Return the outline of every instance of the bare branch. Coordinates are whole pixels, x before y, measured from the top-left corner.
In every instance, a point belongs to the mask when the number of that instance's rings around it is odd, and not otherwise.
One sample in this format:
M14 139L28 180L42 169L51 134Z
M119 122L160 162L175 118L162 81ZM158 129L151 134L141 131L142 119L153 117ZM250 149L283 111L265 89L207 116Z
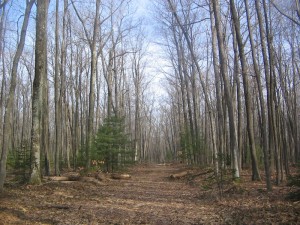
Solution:
M1 9L5 6L8 1L9 0L4 0L4 1L0 3L0 9Z
M91 48L92 46L92 42L90 38L84 22L80 15L79 14L79 13L76 7L75 6L74 2L72 1L74 0L71 0L72 5L78 18L82 24L83 26L86 37Z
M272 5L274 6L277 11L290 20L295 23L299 26L300 26L300 22L295 20L295 19L285 13L275 4L273 0L271 0ZM298 11L297 12L298 14Z

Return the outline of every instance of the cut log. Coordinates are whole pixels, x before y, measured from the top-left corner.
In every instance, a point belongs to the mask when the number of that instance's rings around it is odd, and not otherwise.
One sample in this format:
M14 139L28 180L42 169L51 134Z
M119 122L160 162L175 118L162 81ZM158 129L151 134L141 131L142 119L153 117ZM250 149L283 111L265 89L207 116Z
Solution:
M212 173L214 173L214 170L211 169L209 170L195 174L191 174L193 175L189 176L189 179L190 181L195 179L197 177L205 175Z
M44 179L48 181L76 181L80 180L80 174L78 173L68 173L61 176L45 176Z
M212 173L215 171L213 170L207 170L207 171L196 174L193 175L193 177L194 177L210 174L208 173Z
M58 183L65 184L73 184L79 181L61 181Z
M65 174L69 176L53 176L45 177L43 178L47 181L51 181L65 183L67 184L79 181L83 182L87 182L92 183L98 185L103 184L99 181L102 181L106 179L106 177L102 174L99 173L92 177L83 176L83 177L76 173L71 173L73 174Z
M43 177L47 180L50 181L70 181L68 176L51 176L47 177Z
M112 174L111 177L113 179L130 179L131 177L131 175L127 174Z
M182 172L170 175L170 178L173 179L179 179L189 174L189 172L188 171L184 171Z

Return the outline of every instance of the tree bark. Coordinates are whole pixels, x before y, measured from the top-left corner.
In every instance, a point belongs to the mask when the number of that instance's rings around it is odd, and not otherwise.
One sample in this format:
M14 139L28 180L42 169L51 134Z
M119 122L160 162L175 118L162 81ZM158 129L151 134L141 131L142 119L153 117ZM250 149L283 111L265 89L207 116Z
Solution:
M41 144L41 137L40 139L41 131L41 110L43 98L43 88L46 88L43 85L43 77L46 77L47 71L47 21L49 1L47 0L37 0L37 8L36 37L35 60L35 75L33 83L32 108L32 112L31 151L31 171L29 183L34 184L41 184L41 168L40 164Z
M252 180L261 180L261 178L259 172L256 154L255 142L254 138L253 117L253 112L251 108L252 102L251 104L251 99L249 91L249 82L248 77L247 64L245 56L243 42L240 29L240 24L239 19L238 19L236 10L234 0L230 0L230 7L234 28L235 26L235 34L236 32L235 38L236 36L239 52L239 54L242 70L243 83L245 99L246 110L247 124L247 129L250 148L251 153L252 167Z
M11 79L8 99L7 100L6 108L4 117L2 150L0 162L0 191L3 190L3 186L5 181L6 175L6 164L8 152L11 147L10 143L12 134L12 117L15 98L15 91L17 83L17 75L19 62L24 48L26 34L30 16L31 9L35 0L29 0L26 4L25 14L21 31L21 35L13 61L12 71L11 74Z
M220 154L224 153L225 138L224 137L224 128L223 123L224 125L223 111L221 95L221 80L218 63L217 44L216 30L214 24L213 20L214 22L213 8L212 3L209 4L210 12L210 20L211 26L212 40L212 44L213 64L214 72L215 84L214 82L216 93L216 98L217 120L217 125L216 132L218 137L216 140L216 148L214 152L215 171L218 172L219 166L218 154Z
M214 0L216 1L213 1L213 8L215 21L215 25L217 33L218 44L219 50L219 57L220 71L223 79L226 102L228 110L229 121L230 141L230 146L232 153L232 164L234 172L233 174L234 178L239 178L240 176L239 168L238 163L238 150L236 133L235 120L235 119L232 96L231 95L230 85L227 75L228 77L228 72L225 51L225 47L223 41L222 27L221 23L220 10L220 5L218 0Z
M54 71L55 75L54 82L54 89L55 94L54 98L55 102L55 159L54 161L55 175L58 176L60 175L60 157L62 149L62 134L61 113L62 101L61 103L60 88L59 67L59 0L56 0L56 9L55 36L55 60Z
M92 42L90 47L91 49L91 55L92 59L91 64L91 73L90 84L89 105L88 123L87 134L87 141L86 158L87 156L86 165L87 169L91 168L90 167L90 161L91 161L90 157L91 147L91 143L93 132L94 113L95 95L95 83L96 77L97 61L97 57L96 44L97 40L96 40L99 30L99 18L100 0L96 0L96 13L94 22L93 37Z
M249 5L248 0L244 0L247 18L247 23L248 27L251 50L253 64L258 91L258 95L259 97L261 114L262 138L264 158L264 166L266 178L266 185L268 190L271 191L272 189L271 178L270 174L269 161L269 151L267 129L267 120L266 115L265 100L263 94L261 78L260 76L261 76L257 62L256 55L257 57L255 45L253 38L252 25L251 27L250 20Z
M206 86L201 74L201 70L199 65L198 62L196 55L194 51L193 45L185 28L182 24L177 14L173 4L171 1L172 0L168 0L169 5L175 18L177 23L179 26L184 36L188 46L192 59L192 60L196 67L199 77L202 89L203 89L205 99L205 103L208 109L209 115L209 119L211 127L212 135L213 148L214 156L217 160L217 151L214 137L213 120L211 105L211 104L208 93L206 91ZM180 52L180 50L178 54L182 54Z
M90 168L91 156L91 144L93 133L94 111L96 110L94 109L95 103L95 86L97 63L97 57L98 55L96 49L97 37L99 32L100 26L100 17L99 19L100 11L99 13L100 5L100 0L96 0L96 8L95 10L96 12L94 20L93 29L93 33L92 38L89 37L88 32L86 29L86 27L75 6L73 0L71 0L72 4L79 19L83 26L85 33L87 40L88 38L91 54L91 72L90 83L89 102L88 115L87 122L86 147L86 168L88 169Z

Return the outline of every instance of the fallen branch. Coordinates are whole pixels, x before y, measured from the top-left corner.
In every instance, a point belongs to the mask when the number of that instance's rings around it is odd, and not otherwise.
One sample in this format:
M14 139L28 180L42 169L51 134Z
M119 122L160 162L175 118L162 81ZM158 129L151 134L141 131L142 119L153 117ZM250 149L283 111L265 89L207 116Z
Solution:
M58 183L65 184L72 184L77 182L79 181L61 181Z
M43 177L48 181L70 181L69 177L67 176L51 176L47 177Z
M188 171L184 171L182 172L170 175L170 178L175 179L179 179L189 174L189 172Z
M113 179L130 179L131 177L131 175L127 174L112 174L111 177Z
M71 173L67 173L62 176L45 176L44 179L48 181L59 181L57 182L62 181L79 181L81 176L80 175L79 173L73 172L69 172Z
M70 183L78 181L84 182L88 182L96 184L101 184L100 180L101 181L107 180L106 179L105 175L104 175L100 173L94 174L90 177L84 176L82 176L78 173L68 173L70 174L66 174L63 176L54 176L44 177L46 181L51 181L65 183Z
M192 181L197 177L213 173L215 172L212 170L207 170L207 171L195 174L191 174L188 178L189 181Z
M195 174L191 176L192 178L193 179L198 176L206 175L207 174L215 172L212 170L207 170L207 171Z

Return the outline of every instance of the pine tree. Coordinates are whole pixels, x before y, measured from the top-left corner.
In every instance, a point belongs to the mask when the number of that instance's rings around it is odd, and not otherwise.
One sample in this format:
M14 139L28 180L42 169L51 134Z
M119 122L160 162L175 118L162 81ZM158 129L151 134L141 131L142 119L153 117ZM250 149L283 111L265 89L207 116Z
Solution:
M92 159L103 163L104 167L103 169L108 172L112 172L117 169L118 169L128 163L133 162L133 150L129 148L130 145L128 136L125 131L125 122L124 117L113 116L105 119L103 125L99 129L94 139L92 147Z

